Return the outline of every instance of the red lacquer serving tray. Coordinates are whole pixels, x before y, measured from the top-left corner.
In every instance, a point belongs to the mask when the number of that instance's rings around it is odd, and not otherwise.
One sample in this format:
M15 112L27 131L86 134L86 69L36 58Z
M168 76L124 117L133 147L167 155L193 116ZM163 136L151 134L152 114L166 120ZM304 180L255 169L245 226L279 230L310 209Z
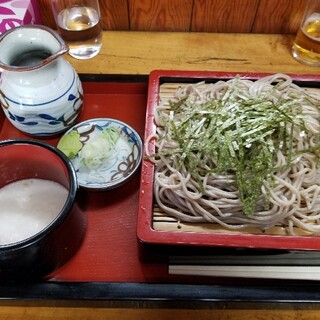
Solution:
M320 250L320 237L310 236L292 236L272 234L233 233L221 230L218 232L214 230L194 231L186 230L177 224L176 230L156 228L153 198L153 184L154 168L153 164L144 157L142 169L139 212L138 221L138 236L141 242L146 244L191 246L195 247L199 246L233 248L277 249L290 250ZM154 110L159 100L161 86L165 84L173 85L177 85L185 83L194 83L202 81L213 82L220 80L226 80L234 77L239 74L243 78L255 80L267 75L268 74L250 73L195 72L183 71L156 71L152 72L149 78L148 104L146 115L146 122L145 139L155 132ZM320 76L316 75L290 75L301 87L320 88ZM154 141L151 140L148 146L150 152L154 151Z
M184 253L180 245L177 252L173 246L161 245L166 244L178 243L177 239L166 233L160 237L150 228L149 217L142 214L142 205L152 206L152 193L146 186L145 163L141 170L125 185L110 191L96 192L80 191L81 204L88 216L88 229L84 240L76 255L55 273L36 283L27 281L16 283L0 283L0 300L6 303L20 301L42 306L57 300L68 305L84 305L85 301L91 303L95 306L98 301L107 304L116 301L128 302L131 307L133 301L144 301L143 307L148 303L158 306L174 301L172 307L177 307L177 303L187 301L187 305L179 305L190 307L189 301L210 303L239 301L262 302L311 302L320 301L320 292L312 283L285 281L277 282L261 279L245 279L168 275L168 260L151 260L149 256L163 259L178 252ZM92 118L102 117L119 119L133 127L144 138L148 88L148 83L145 77L81 75L84 91L84 110L78 122ZM30 138L14 128L0 110L0 139L17 138ZM149 104L157 98L157 87L152 82L160 80L155 72L150 79ZM139 203L141 185L151 197L144 203ZM144 235L151 245L140 241L137 236L138 212L139 214L139 236ZM56 146L60 138L42 139ZM178 73L170 72L166 75L175 77ZM188 243L189 233L182 243ZM194 73L185 73L187 77L194 76ZM320 264L320 257L316 254L315 258ZM202 253L198 246L197 253ZM299 294L295 293L299 287Z

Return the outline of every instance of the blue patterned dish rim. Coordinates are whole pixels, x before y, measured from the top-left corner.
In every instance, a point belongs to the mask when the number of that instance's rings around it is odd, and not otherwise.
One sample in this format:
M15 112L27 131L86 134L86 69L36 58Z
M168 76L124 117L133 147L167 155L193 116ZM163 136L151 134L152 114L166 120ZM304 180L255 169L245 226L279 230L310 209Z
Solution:
M121 186L133 176L141 164L142 154L142 141L138 133L129 125L119 120L108 118L97 118L87 120L77 124L69 129L61 138L58 144L59 149L60 143L65 137L75 133L78 141L74 141L80 144L80 149L70 160L76 170L79 186L86 189L95 190L106 190L115 188ZM108 131L113 133L116 137L110 152L106 158L103 158L99 166L93 169L83 165L83 157L80 151L90 144L94 144L100 149L99 141L104 142L100 139L100 135Z

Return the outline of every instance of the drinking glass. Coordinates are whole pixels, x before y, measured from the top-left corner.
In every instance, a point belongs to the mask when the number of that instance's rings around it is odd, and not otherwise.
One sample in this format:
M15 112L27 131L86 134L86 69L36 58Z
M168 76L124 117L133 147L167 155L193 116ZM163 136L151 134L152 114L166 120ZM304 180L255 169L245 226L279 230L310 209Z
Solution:
M292 54L295 59L300 62L308 65L315 66L320 66L320 0L309 0L305 9L301 23L293 44L292 50Z
M53 14L56 22L58 32L63 39L69 46L69 54L75 58L80 59L88 59L97 55L100 51L102 44L102 25L100 19L100 15L99 0L52 0L51 2Z

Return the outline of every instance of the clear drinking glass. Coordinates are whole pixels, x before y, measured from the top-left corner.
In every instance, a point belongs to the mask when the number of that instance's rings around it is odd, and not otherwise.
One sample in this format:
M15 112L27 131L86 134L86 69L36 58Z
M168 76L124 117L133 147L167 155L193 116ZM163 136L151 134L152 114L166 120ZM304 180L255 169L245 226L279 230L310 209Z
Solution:
M57 31L69 47L69 54L75 58L80 59L88 59L94 57L99 53L102 45L102 25L100 19L100 15L99 0L52 0L51 3L53 12L57 27Z
M295 59L300 62L308 65L315 66L320 66L320 0L309 0L306 7L301 23L293 44L292 50L292 54Z

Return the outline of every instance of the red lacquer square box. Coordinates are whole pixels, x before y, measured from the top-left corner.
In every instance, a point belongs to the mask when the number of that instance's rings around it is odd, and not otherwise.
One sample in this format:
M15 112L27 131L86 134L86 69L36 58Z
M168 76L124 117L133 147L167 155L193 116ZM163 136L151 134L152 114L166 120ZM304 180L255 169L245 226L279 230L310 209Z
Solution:
M170 245L197 246L238 248L273 249L296 250L320 250L320 237L303 235L295 236L289 236L283 233L278 234L277 232L270 233L230 232L214 226L181 223L162 214L159 215L154 205L153 193L154 165L146 158L144 153L144 159L142 165L142 170L137 234L140 241L145 244ZM195 72L191 71L167 71L155 70L150 74L149 81L148 102L146 114L146 120L145 139L155 132L156 127L154 119L154 109L162 95L169 93L180 85L187 83L196 83L201 81L214 82L221 80L228 80L238 75L242 78L256 80L269 74L249 73ZM294 75L290 75L297 84L302 87L318 89L320 85L320 76L316 75ZM154 141L150 140L147 147L151 152L155 150Z

